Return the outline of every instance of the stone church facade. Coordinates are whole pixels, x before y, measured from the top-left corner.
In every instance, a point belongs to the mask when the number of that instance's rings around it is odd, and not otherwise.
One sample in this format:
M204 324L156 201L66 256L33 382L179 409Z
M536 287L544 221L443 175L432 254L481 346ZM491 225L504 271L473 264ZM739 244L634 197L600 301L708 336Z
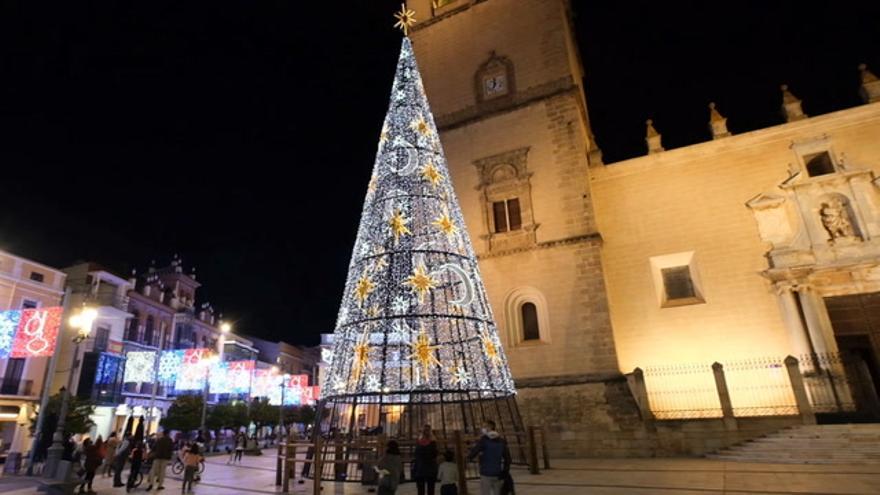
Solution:
M718 425L649 422L627 375L637 367L835 352L848 345L880 363L880 339L871 317L880 305L880 254L874 237L880 234L880 197L875 174L880 167L880 85L867 70L863 74L866 105L816 117L803 116L799 101L786 88L782 96L788 124L731 136L720 113L713 107L707 117L716 140L664 152L660 135L649 121L646 134L647 156L604 165L589 122L588 101L568 0L409 0L420 21L411 34L458 195L519 392L519 403L527 422L544 426L561 455L650 455L703 452L785 424L781 418L768 418L733 432ZM688 444L688 430L700 438Z

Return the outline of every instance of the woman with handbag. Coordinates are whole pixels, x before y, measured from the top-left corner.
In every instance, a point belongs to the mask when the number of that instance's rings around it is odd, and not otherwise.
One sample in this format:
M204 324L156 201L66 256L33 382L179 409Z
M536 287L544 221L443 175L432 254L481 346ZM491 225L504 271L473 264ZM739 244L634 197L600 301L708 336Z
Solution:
M394 495L399 484L403 470L403 466L398 443L392 440L388 442L385 454L379 461L376 467L377 472L381 475L378 486L378 495Z

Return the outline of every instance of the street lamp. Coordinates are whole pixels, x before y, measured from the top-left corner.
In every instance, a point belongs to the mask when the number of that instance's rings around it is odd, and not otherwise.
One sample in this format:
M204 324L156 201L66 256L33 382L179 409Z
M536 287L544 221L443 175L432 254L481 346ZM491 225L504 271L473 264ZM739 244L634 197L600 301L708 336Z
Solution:
M282 462L281 457L283 453L283 411L285 396L285 389L290 380L291 374L285 373L282 377L281 383L279 412L278 429L278 452L276 468L276 486L281 485L282 480L281 476L282 468ZM277 367L272 367L276 370L277 370Z
M61 389L61 404L58 419L57 428L53 436L53 444L48 450L46 466L46 476L51 477L55 476L58 464L61 459L64 448L64 431L69 402L69 396L73 383L75 371L78 365L80 343L87 339L91 332L92 326L98 315L97 311L93 308L84 306L80 311L69 317L68 325L77 331L72 340L75 344L74 353L69 372L67 386Z
M213 356L206 359L205 367L206 365L205 383L203 391L203 405L201 417L201 433L206 435L206 422L207 406L209 391L209 384L211 367L219 361L218 356ZM206 445L208 439L205 438Z

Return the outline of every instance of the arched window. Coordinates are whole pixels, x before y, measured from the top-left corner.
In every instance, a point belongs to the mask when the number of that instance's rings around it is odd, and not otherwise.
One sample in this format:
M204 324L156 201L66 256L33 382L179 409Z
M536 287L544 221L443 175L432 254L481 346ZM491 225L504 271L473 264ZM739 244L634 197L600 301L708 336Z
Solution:
M528 302L521 306L521 311L523 334L523 341L534 340L539 340L540 336L537 309L534 303Z
M509 341L511 345L532 345L542 343L549 344L551 340L551 327L548 312L548 303L540 291L532 287L519 287L509 293L504 304L504 324Z
M153 344L154 322L154 318L152 315L148 315L146 319L144 335L144 343L149 344Z

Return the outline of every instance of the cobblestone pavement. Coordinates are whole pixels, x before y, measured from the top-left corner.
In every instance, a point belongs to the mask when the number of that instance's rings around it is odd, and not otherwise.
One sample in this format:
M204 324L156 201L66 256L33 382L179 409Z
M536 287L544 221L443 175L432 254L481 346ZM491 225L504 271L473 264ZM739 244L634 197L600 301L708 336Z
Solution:
M799 494L880 494L880 464L850 465L807 465L738 463L700 459L582 459L554 461L554 469L542 471L540 475L531 475L521 469L514 469L518 495L560 495L567 494L626 495ZM264 456L246 456L240 465L226 465L226 456L209 458L203 480L195 488L195 494L274 494L281 490L275 486L275 460L270 449ZM28 480L14 477L0 478L0 492L7 494L31 494L36 492L35 486L27 486ZM369 488L353 483L325 483L323 494L367 494ZM100 494L125 494L124 488L112 488L110 478L98 478L94 489ZM181 490L181 479L170 475L161 494L178 494ZM312 494L311 482L305 484L291 483L292 492ZM401 495L415 495L415 486L407 482L397 492ZM478 494L477 483L470 483L470 494ZM143 485L135 493L146 493Z

